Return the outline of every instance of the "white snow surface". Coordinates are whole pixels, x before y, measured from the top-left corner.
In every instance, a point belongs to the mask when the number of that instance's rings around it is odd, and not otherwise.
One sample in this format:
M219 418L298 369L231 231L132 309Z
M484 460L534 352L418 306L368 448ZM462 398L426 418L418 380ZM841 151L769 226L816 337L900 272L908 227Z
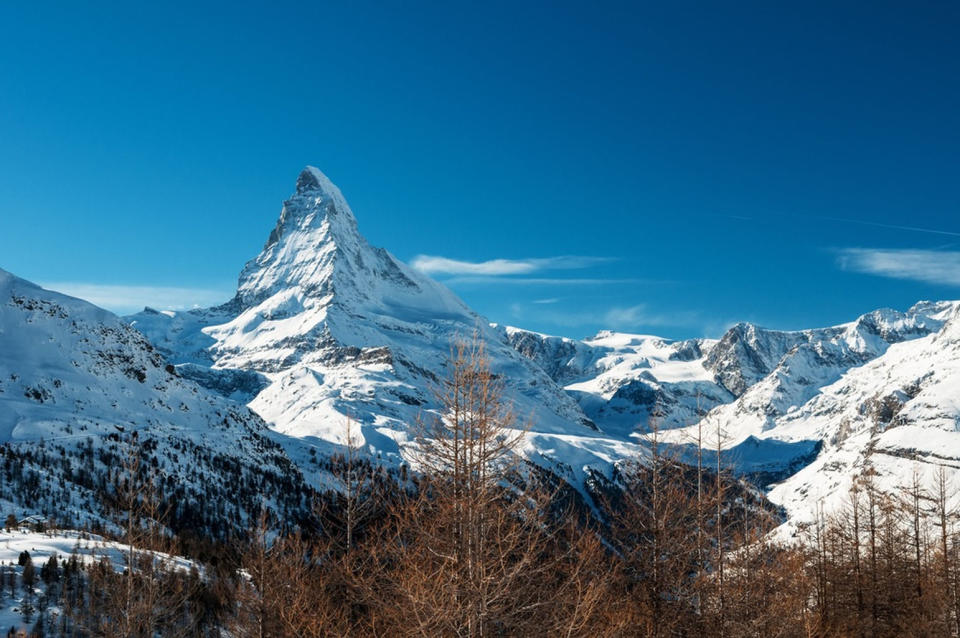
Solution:
M937 468L946 468L952 508L960 507L960 332L960 308L955 308L941 330L926 337L893 345L882 355L862 366L852 368L806 403L777 418L768 431L760 435L785 440L816 439L824 441L824 449L814 462L775 486L770 493L771 499L791 512L794 525L812 522L819 502L829 511L841 505L846 498L853 479L869 467L874 471L876 484L890 493L897 493L907 488L916 472L930 495L934 494Z

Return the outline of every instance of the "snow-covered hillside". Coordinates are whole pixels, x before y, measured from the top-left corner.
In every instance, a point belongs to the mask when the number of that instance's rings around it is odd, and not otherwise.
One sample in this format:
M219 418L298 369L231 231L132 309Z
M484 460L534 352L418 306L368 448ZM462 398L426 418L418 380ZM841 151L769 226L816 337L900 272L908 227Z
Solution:
M180 377L139 332L115 316L84 301L49 291L0 270L0 441L6 469L0 495L7 511L24 515L35 511L78 526L108 521L113 481L121 461L132 446L160 485L162 498L173 506L169 524L222 534L233 525L246 525L246 517L264 504L290 511L300 508L305 492L299 471L291 464L259 418L247 409ZM129 443L134 432L138 442Z

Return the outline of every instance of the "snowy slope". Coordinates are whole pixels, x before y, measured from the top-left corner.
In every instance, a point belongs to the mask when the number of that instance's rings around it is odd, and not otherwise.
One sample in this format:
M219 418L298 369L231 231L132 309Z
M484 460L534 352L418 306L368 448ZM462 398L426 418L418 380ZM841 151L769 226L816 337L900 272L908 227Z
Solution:
M854 478L869 468L874 472L876 484L893 494L906 487L916 471L931 495L935 487L937 468L946 467L954 507L960 506L960 337L960 308L954 308L942 328L930 336L893 345L873 361L850 370L807 402L775 420L763 437L790 440L816 439L824 442L824 449L813 463L774 487L770 493L771 499L785 506L793 515L794 523L811 522L820 501L828 511L841 504Z
M883 354L891 345L929 335L942 327L946 316L957 306L949 301L936 304L926 303L918 304L904 313L888 309L871 312L848 324L824 329L782 333L761 331L776 338L767 338L767 344L774 342L776 346L760 349L755 339L751 344L752 351L760 353L758 357L747 357L750 362L763 358L774 363L763 368L744 365L751 375L766 372L741 392L735 402L717 408L711 415L712 423L719 424L732 443L738 443L748 436L757 435L775 426L777 419L816 396L822 388L837 380L846 371L864 364ZM728 357L716 366L718 380L722 379L732 367L726 362L734 357ZM715 354L728 338L740 330L738 326L727 333L711 354ZM784 353L779 352L785 344L792 344ZM761 332L751 326L748 331L757 334Z
M106 520L112 475L128 449L124 441L135 431L142 460L164 483L164 497L176 503L171 524L216 528L222 533L264 504L296 509L305 489L299 474L269 435L264 423L249 410L178 376L141 334L115 316L84 301L48 291L0 270L0 443L0 452L16 469L0 487L0 497L24 513L37 511L78 525Z

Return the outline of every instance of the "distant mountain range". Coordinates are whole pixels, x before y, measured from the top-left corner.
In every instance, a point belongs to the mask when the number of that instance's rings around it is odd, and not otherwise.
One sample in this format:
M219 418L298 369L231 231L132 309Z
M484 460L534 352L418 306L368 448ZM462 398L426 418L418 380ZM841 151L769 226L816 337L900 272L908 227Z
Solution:
M477 334L486 344L494 372L504 381L506 396L530 426L523 450L528 459L569 482L589 499L590 476L611 474L618 463L647 454L640 434L655 424L682 455L699 427L714 445L720 433L723 462L768 490L768 498L785 509L788 530L811 519L816 508L839 505L854 477L870 467L881 486L893 492L917 471L929 482L936 466L946 465L953 481L960 454L960 302L921 302L906 311L877 310L841 326L801 331L776 331L739 323L718 339L673 340L605 331L583 342L490 324L440 284L365 241L344 196L317 168L303 170L261 253L243 267L235 297L219 307L183 312L144 311L121 320L88 304L37 288L4 272L0 280L0 407L0 436L18 446L45 439L47 445L82 446L88 435L102 440L118 430L138 429L157 439L159 461L191 490L191 469L177 465L169 446L181 440L227 458L279 504L277 476L288 476L293 491L330 484L315 458L342 449L348 418L356 422L365 453L391 468L402 463L416 423L438 409L434 396L453 342ZM72 498L97 499L78 487ZM220 476L227 501L231 503L227 476Z

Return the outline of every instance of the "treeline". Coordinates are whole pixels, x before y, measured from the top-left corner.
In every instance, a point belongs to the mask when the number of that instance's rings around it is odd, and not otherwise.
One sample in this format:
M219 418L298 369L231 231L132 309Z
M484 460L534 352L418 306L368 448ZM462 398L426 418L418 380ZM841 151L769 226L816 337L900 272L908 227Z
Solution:
M502 399L500 381L491 373L481 344L458 345L438 397L445 418L420 424L414 453L418 474L394 481L357 451L348 422L344 454L328 461L342 488L316 506L312 524L291 526L267 510L251 524L245 538L204 547L204 561L186 567L158 557L185 550L167 532L149 481L123 480L143 474L133 453L115 476L116 528L126 545L120 570L104 560L86 566L74 559L53 566L51 591L64 615L41 622L36 634L79 636L526 636L801 636L956 636L960 630L960 546L945 473L940 473L937 494L925 493L918 477L898 495L881 492L869 470L856 482L845 509L819 519L791 542L774 542L767 533L781 521L755 490L727 475L721 466L679 464L660 446L655 426L649 437L649 455L620 471L613 482L596 491L592 509L572 506L517 455L525 430Z
M115 506L112 501L117 470L122 466L122 459L134 450L140 458L137 482L152 481L157 494L164 501L167 527L184 536L193 535L200 543L205 539L223 540L247 526L247 519L261 508L267 494L274 508L282 511L284 518L301 523L299 513L309 510L310 497L299 472L278 450L266 450L279 467L250 468L229 455L174 435L159 439L147 429L140 434L113 433L97 438L79 435L45 440L0 444L0 501L22 504L29 510L46 512L66 529L85 528L102 534L106 522L101 513Z

